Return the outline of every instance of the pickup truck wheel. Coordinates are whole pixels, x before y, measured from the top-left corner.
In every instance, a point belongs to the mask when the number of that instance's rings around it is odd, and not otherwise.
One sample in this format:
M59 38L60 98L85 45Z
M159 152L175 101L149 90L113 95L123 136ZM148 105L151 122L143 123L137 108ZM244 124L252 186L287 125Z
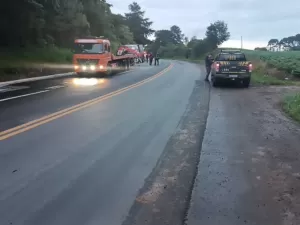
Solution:
M250 85L250 78L247 78L243 80L243 87L248 88Z
M218 87L219 85L219 81L215 78L213 78L212 81L212 86L214 87Z

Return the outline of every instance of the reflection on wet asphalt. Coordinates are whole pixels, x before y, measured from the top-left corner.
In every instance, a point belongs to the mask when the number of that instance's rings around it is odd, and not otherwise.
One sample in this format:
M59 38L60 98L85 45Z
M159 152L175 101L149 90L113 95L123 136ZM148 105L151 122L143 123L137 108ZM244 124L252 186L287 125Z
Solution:
M199 79L199 69L195 66L186 67L175 64L174 68L157 78L145 84L91 106L14 136L0 142L0 224L51 225L66 225L121 224L125 219L140 190L145 184L145 180L154 169L170 137L174 132L185 111L191 94L195 85L195 81ZM1 112L1 121L7 121L6 126L11 126L15 121L20 122L37 118L61 108L76 104L85 100L89 100L154 75L168 66L167 62L158 67L153 67L148 70L121 75L107 80L107 87L102 89L101 86L74 86L50 91L41 98L37 96L0 103L5 110Z

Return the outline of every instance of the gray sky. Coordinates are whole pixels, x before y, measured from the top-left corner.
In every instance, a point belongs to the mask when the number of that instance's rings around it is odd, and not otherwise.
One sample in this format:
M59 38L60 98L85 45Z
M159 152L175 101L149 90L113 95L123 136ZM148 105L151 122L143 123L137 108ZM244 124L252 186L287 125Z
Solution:
M196 36L200 38L204 37L206 28L210 23L219 20L223 20L227 23L231 34L231 39L223 46L240 47L240 37L243 36L245 48L253 48L257 46L265 46L269 39L274 38L280 39L284 37L294 35L300 32L300 0L210 0L206 1L196 0L164 0L136 0L146 12L146 16L153 21L153 29L167 29L173 25L178 25L188 37ZM134 0L106 0L113 5L112 11L115 13L123 13L128 11L128 6Z

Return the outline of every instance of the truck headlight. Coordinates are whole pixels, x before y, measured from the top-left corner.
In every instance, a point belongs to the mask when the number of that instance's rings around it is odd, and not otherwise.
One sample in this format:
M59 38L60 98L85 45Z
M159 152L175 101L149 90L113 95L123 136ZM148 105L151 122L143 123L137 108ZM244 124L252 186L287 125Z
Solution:
M88 68L86 66L82 66L82 70L86 70Z
M95 70L96 69L94 65L91 65L90 68L91 70Z

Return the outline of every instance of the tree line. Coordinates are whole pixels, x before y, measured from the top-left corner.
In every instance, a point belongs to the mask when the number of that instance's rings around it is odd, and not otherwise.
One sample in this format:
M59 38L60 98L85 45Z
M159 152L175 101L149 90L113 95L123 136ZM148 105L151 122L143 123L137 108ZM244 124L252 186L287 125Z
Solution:
M70 48L73 44L75 38L87 36L91 35L96 36L104 36L112 41L116 45L137 42L135 43L148 44L148 36L155 32L151 28L152 22L147 18L145 18L144 13L136 2L129 5L129 12L124 15L116 14L111 12L112 5L104 0L12 0L3 2L5 10L2 15L3 19L1 22L2 34L0 37L0 43L1 47L12 47L51 46L55 46L65 48Z
M3 9L1 22L2 34L0 37L0 48L26 48L47 47L72 48L74 39L91 35L94 36L104 36L110 40L112 44L112 49L116 50L118 45L135 43L140 44L147 45L149 50L159 52L166 57L199 57L205 53L214 50L220 44L229 39L230 35L228 31L227 24L222 21L218 21L209 25L206 32L205 38L201 39L194 37L190 39L184 35L179 27L175 25L168 30L160 30L156 31L152 29L152 21L145 17L145 13L138 4L134 2L128 6L128 12L123 15L119 14L114 14L111 10L113 5L105 0L11 0L2 2ZM150 41L149 37L154 34L156 40Z
M294 51L300 51L300 34L295 34L297 35L282 38L281 40L279 39L270 39L268 43L268 46L271 51L289 50Z
M155 40L150 44L149 49L152 51L160 53L162 57L168 57L166 58L174 57L183 58L181 57L190 58L198 58L202 57L206 53L214 51L221 44L229 39L230 35L227 24L223 21L217 21L212 23L207 27L204 39L199 39L195 36L189 39L188 37L184 35L179 27L175 25L171 26L169 30L159 30L155 32Z

